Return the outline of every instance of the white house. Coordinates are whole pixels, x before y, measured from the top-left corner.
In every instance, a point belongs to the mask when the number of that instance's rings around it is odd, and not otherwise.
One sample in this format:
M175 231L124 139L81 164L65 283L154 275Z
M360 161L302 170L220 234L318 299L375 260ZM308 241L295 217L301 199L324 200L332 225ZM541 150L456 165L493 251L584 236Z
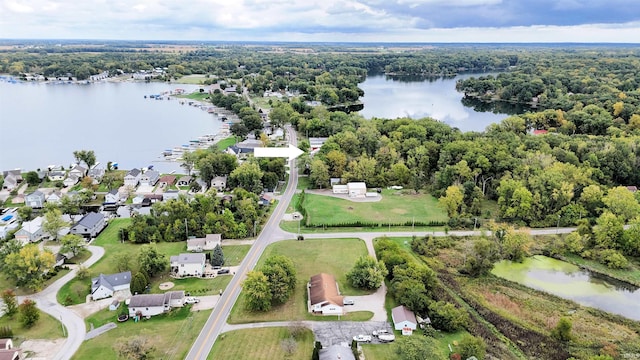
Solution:
M215 176L211 181L211 188L215 188L218 192L221 192L225 190L227 185L227 176Z
M63 180L63 184L65 187L69 187L73 186L79 182L79 178L77 175L73 174L69 174L69 176L65 179Z
M177 307L182 307L184 303L184 291L171 291L163 294L147 294L135 295L130 298L128 306L129 310L129 316L132 317L136 316L147 317L158 315L167 312L172 308Z
M103 214L99 213L90 212L85 215L81 220L72 227L70 233L80 235L86 238L94 238L105 228L107 224L105 218Z
M343 314L343 303L344 297L339 292L338 285L333 275L321 273L311 277L307 286L308 296L308 311L315 314L330 315L339 315Z
M141 172L138 168L134 168L127 173L124 178L124 186L130 186L135 188L138 184L140 181L141 176Z
M139 180L140 184L145 185L154 186L158 181L160 177L160 175L158 171L152 170L148 170L141 175Z
M205 266L206 258L204 253L182 253L176 256L171 256L170 259L171 273L179 277L190 276L202 276L204 272Z
M91 288L91 295L93 300L97 300L113 296L115 292L119 291L130 290L131 272L129 271L120 273L108 275L100 274L99 276L92 279Z
M29 221L23 222L22 227L15 234L15 238L25 245L31 242L35 242L40 240L44 235L42 225L44 218L41 216Z
M367 190L366 183L364 182L349 182L351 183L347 183L348 192L348 196L351 197L365 197L366 195Z
M99 184L102 180L105 174L105 169L103 168L93 168L89 170L88 169L87 176L88 176L92 178L92 183L95 184Z
M105 196L105 203L119 203L121 199L120 196L118 189L111 189Z
M60 192L56 191L54 191L46 198L46 202L49 203L55 204L59 204L62 198L62 194Z
M48 177L50 181L61 181L64 179L66 175L64 171L51 171L48 173Z
M401 330L403 335L411 335L413 331L417 326L417 322L415 314L407 308L402 305L392 309L392 322L393 320L395 330Z
M3 174L4 180L3 184L3 188L8 190L12 190L18 186L18 184L22 182L23 180L21 173L21 170L18 169L14 170L4 171Z
M176 186L189 186L193 180L193 177L189 176L184 176L177 180Z
M216 246L221 244L221 234L207 234L205 238L195 238L187 240L187 250L193 252L197 252L208 251L213 250Z
M43 207L45 202L46 202L46 197L44 193L38 190L35 191L25 196L25 204L33 208L41 208Z
M80 178L84 177L87 171L88 170L84 167L80 165L76 164L69 172L68 174L69 176L74 175L78 178Z
M349 192L348 186L346 185L345 185L336 184L332 185L332 190L333 194L348 194Z
M163 198L163 201L165 201L173 199L178 199L180 194L178 190L171 189L166 191L162 194Z

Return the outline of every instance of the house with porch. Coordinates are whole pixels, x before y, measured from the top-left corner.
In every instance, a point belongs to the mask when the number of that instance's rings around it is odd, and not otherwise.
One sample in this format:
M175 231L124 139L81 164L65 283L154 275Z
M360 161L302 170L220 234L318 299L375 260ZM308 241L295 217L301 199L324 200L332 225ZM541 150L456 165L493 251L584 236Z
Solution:
M125 175L124 180L124 186L129 186L135 188L138 184L142 175L140 170L136 168L135 168L133 169L132 169Z
M131 273L132 272L128 271L119 273L107 275L101 274L97 277L91 279L91 296L93 300L97 300L113 296L118 291L130 291Z
M69 174L66 179L63 180L63 185L66 187L71 187L78 183L80 178L77 175L73 174Z
M175 256L171 256L170 259L171 274L178 277L186 277L191 276L200 277L204 274L206 259L205 253L182 253Z
M128 308L130 317L140 316L141 317L149 317L162 314L169 311L173 308L184 306L184 301L185 295L184 291L172 291L162 294L146 294L134 295L129 299Z
M218 192L222 192L226 189L227 185L227 176L215 176L211 181L211 188L215 188Z
M221 245L221 234L208 234L203 238L195 238L187 240L187 250L191 252L196 252L209 251L214 249L217 245Z
M22 227L14 234L15 238L20 241L24 245L41 240L44 236L44 232L42 228L44 217L40 216L30 221L26 221L22 223Z
M81 218L76 224L71 227L70 233L80 235L86 238L94 238L107 226L106 220L103 214L99 213L90 212Z
M333 275L325 273L321 273L311 277L309 283L307 284L308 298L308 311L314 314L331 315L342 315L344 311L344 298L339 291L338 285Z
M190 186L191 182L193 181L193 177L189 176L184 176L177 180L176 186Z
M147 170L140 176L140 180L139 181L141 185L155 186L158 181L160 177L160 173L158 171L152 170Z
M32 208L41 208L43 207L45 202L46 202L46 197L44 193L38 190L35 191L25 196L25 205L29 206Z
M66 174L64 171L58 170L60 171L51 171L48 173L48 177L50 181L61 181L65 179Z

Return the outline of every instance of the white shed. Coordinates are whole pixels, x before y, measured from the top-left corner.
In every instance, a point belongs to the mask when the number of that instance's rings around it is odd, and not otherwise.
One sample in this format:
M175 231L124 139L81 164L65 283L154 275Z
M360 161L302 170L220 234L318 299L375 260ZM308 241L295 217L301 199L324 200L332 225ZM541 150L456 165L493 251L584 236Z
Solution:
M362 197L366 196L367 191L367 187L365 182L351 182L347 184L348 192L349 197Z
M413 330L415 330L417 326L417 322L415 314L407 308L402 305L392 309L392 318L394 325L394 330L401 330L403 335L411 335Z

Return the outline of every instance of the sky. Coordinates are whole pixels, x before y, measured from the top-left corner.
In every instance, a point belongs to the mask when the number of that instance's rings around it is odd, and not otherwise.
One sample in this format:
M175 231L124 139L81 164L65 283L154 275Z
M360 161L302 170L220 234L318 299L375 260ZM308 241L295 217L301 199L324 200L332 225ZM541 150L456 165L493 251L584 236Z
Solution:
M640 41L640 12L637 0L188 0L0 0L0 39L102 39L125 40L196 40L219 41L381 42L594 42L635 43Z

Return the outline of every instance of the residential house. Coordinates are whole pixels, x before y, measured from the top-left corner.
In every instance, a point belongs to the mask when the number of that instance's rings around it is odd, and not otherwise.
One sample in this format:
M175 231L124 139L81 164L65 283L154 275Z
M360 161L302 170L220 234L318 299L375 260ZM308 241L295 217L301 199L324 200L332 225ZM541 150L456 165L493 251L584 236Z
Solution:
M272 196L265 194L264 194L260 196L258 202L259 205L270 205L274 200Z
M128 308L130 317L140 316L141 317L148 317L158 315L167 312L174 307L182 307L184 304L184 291L171 291L163 294L144 294L132 296L129 300Z
M242 160L246 159L249 155L249 154L253 154L254 150L254 148L244 147L239 147L236 145L232 145L234 146L231 146L226 149L226 153L229 154L236 156L237 159Z
M135 168L133 169L132 169L125 175L124 180L124 186L136 187L140 181L141 175L142 175L140 170L136 168Z
M411 335L413 331L417 326L417 322L415 314L410 310L404 306L400 305L392 309L392 320L394 324L394 330L402 330L402 335Z
M630 192L634 193L638 191L638 188L635 186L626 186L626 187Z
M15 221L12 222L0 224L0 240L5 239L11 231L13 231L19 227L19 222Z
M62 266L66 260L67 258L64 254L60 253L57 253L55 258L55 262L54 267L57 266Z
M167 201L173 199L178 199L180 194L178 190L168 190L164 192L162 196L163 196L163 201Z
M227 176L215 176L211 181L211 188L215 188L218 192L222 192L226 189L227 185Z
M58 191L53 191L46 199L46 201L47 203L58 204L61 202L62 197L62 193Z
M113 296L116 291L126 291L130 290L131 272L128 271L109 275L100 274L98 277L92 278L91 289L91 295L93 300L97 300Z
M221 234L207 234L205 238L195 238L187 240L187 250L191 252L197 252L208 251L213 250L216 246L221 244Z
M38 190L35 191L25 196L25 205L29 206L33 208L41 208L43 207L45 202L46 202L46 198L44 193Z
M20 169L14 169L16 170L3 171L3 176L4 180L3 185L3 189L6 189L10 191L18 187L18 186L23 180Z
M176 182L176 176L174 175L165 175L161 177L160 177L158 183L159 181L159 186L164 187L171 186L175 184Z
M63 171L51 171L48 173L48 177L50 181L61 181L65 179L66 173Z
M15 348L13 344L12 339L8 338L0 339L0 360L19 360L23 358L21 349Z
M92 179L92 183L95 185L99 184L102 180L105 174L105 169L103 168L92 168L87 172L87 176L91 177Z
M170 257L171 273L179 277L190 276L202 276L204 272L205 266L206 258L204 253L182 253L178 255Z
M200 186L201 190L202 191L206 191L208 188L208 184L203 180L199 178L198 178L194 181Z
M107 224L105 218L103 214L99 213L90 212L80 219L75 225L71 227L70 233L80 235L86 238L94 238L105 228Z
M41 240L44 235L42 227L43 222L44 218L40 216L32 220L23 222L22 226L15 234L15 238L20 241L24 245Z
M177 180L177 186L190 186L191 182L193 181L193 177L189 176L184 176Z
M160 177L160 173L158 171L152 170L147 170L147 171L143 173L140 177L140 181L139 179L140 184L144 185L155 186L158 181Z
M113 189L106 193L105 195L105 203L114 203L116 204L120 202L121 200L120 194L118 190L119 189Z
M355 358L352 350L347 343L345 344L334 344L330 346L322 348L319 352L319 360L355 360Z
M71 187L78 183L80 179L77 175L73 174L69 174L66 179L63 180L63 185L66 187Z
M80 179L84 177L86 175L87 171L88 170L84 167L78 164L77 164L71 168L68 173L69 176L73 175Z
M330 315L339 315L343 314L343 303L344 297L339 292L338 285L333 275L321 273L311 277L307 287L308 295L308 311L315 314Z
M353 198L354 197L362 197L366 196L367 191L367 187L365 182L350 182L348 183L347 184L348 192L348 196Z

